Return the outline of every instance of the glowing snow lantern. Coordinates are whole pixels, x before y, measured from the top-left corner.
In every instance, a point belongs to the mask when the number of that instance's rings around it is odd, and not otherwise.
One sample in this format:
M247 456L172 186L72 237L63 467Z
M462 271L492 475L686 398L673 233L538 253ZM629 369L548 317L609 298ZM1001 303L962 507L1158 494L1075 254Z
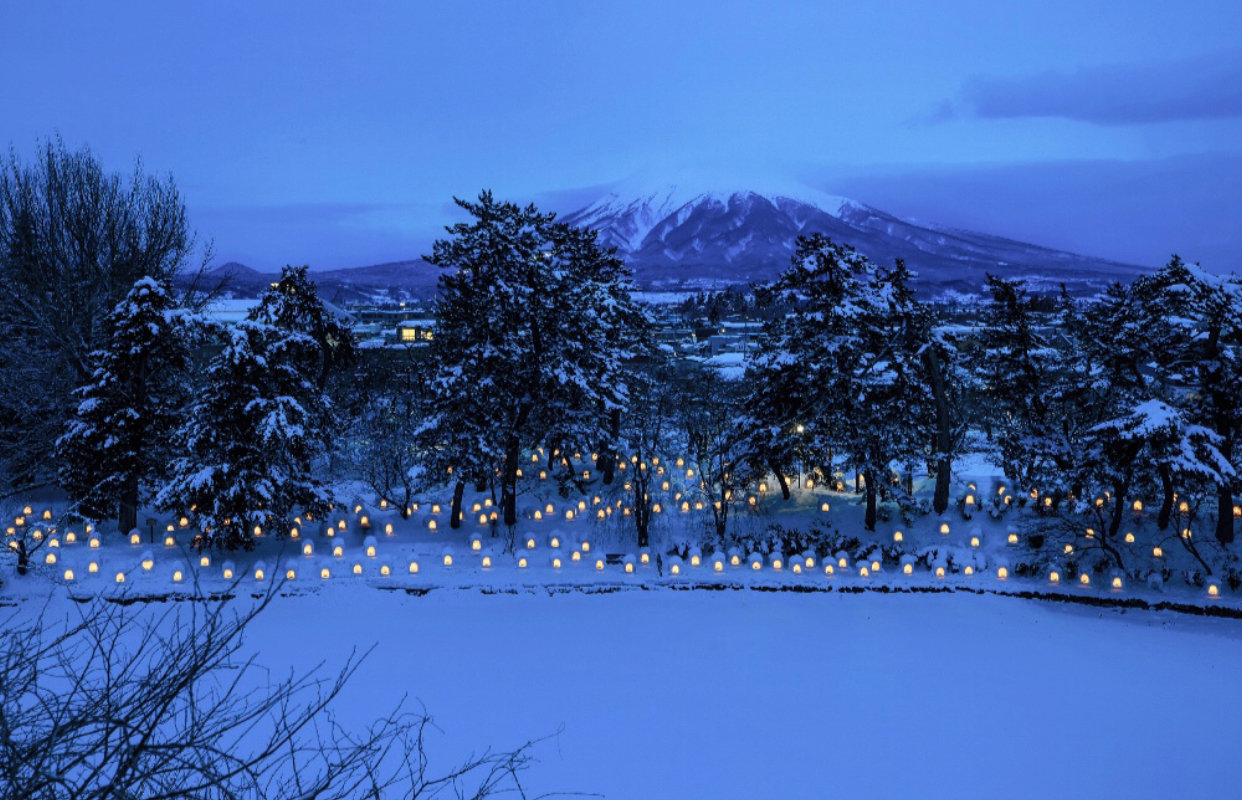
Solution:
M650 552L647 548L643 548L640 552L639 560L641 564L646 565L650 564Z
M712 564L712 568L714 572L723 572L725 567L725 557L719 553L715 553L711 558Z
M942 522L939 527L939 532L946 535L950 533L950 525L946 522Z
M1141 500L1135 499L1132 504L1132 511L1137 513L1142 512L1143 508L1143 504Z
M475 533L470 535L470 546L472 551L479 552L482 548L482 541L481 536L477 533Z
M559 549L561 545L560 540L558 535L552 535L549 539L549 546L554 549Z
M303 544L301 551L303 555L308 557L313 555L314 549L313 542L308 541Z
M756 552L749 557L749 562L752 570L755 571L761 570L763 565L763 559L761 555Z
M1088 538L1094 538L1095 532L1093 528L1089 527L1085 529L1085 536Z
M377 551L377 542L373 536L369 536L364 539L365 556L375 558Z
M1162 547L1158 546L1154 546L1152 550L1152 556L1155 558L1162 558L1164 554Z
M344 531L346 528L346 520L342 519L338 521L337 527L340 531Z
M1208 596L1214 598L1219 596L1219 586L1215 583L1210 583L1207 590Z
M601 557L597 557L595 563L595 569L598 571L602 571L605 566L605 560Z
M100 547L100 539L97 537L91 537L88 542L88 546L92 549L96 549Z
M1008 567L1002 566L997 569L997 578L1001 580L1006 580L1009 576L1009 572Z
M551 566L555 569L560 569L562 565L562 559L558 556L553 556L551 560Z
M441 513L441 508L439 504L432 504L431 514L437 514Z
M839 568L844 569L848 568L848 560L846 556L842 553L838 553L836 557L837 557L837 564Z
M970 542L970 546L976 548L980 546L980 540L978 536L972 536Z
M165 536L164 543L165 547L170 548L175 546L175 539L172 535Z
M878 573L881 569L881 562L877 559L873 559L870 564L870 568L873 573Z
M904 536L902 531L894 531L893 536L893 541L897 543L903 542Z
M968 577L974 575L974 569L972 565L967 565L963 570L963 574Z
M482 508L481 503L475 502L472 507L472 512L475 513L479 512Z
M1073 554L1073 548L1072 544L1065 544L1063 552L1067 555Z
M606 514L605 509L602 508L597 510L596 516L598 520L602 520L606 518Z
M1111 585L1113 589L1116 590L1123 588L1123 581L1122 576L1116 575L1112 577Z
M520 555L517 560L517 566L523 569L527 567L528 563L527 557L524 555Z
M1079 579L1080 585L1086 586L1090 584L1090 578L1088 574L1084 572L1080 574Z
M42 513L42 520L51 520L52 516L50 509L45 509Z
M408 566L408 572L411 574L417 574L419 571L419 564L416 560L412 560Z
M636 568L634 555L625 555L623 562L623 566L625 573L630 574L634 573Z
M65 536L65 540L67 544L72 544L76 542L76 534L72 531L68 531Z
M771 558L771 566L773 570L781 570L783 567L783 560L779 553L774 553Z
M1190 540L1192 537L1192 532L1190 528L1183 528L1181 535L1184 540Z
M1019 543L1019 538L1017 532L1009 532L1007 536L1007 543L1010 545L1015 545Z
M255 565L254 576L256 580L264 580L266 571L264 562L260 561Z
M210 566L210 557L204 554L200 556L199 562L201 567L205 568Z
M154 565L153 555L148 551L143 554L141 561L141 566L144 571L150 571Z
M231 580L234 576L234 565L230 562L225 562L222 569L222 575L225 580Z
M680 575L682 566L680 558L674 556L670 558L670 568L669 566L670 575L675 576Z
M331 572L329 568L325 567L320 570L320 576L322 580L328 580L331 576Z
M1234 505L1232 510L1234 519L1242 518L1242 505Z
M286 580L292 580L296 579L296 569L290 568L286 570L285 576Z
M332 555L336 558L343 558L343 545L338 544L333 547Z
M536 521L541 521L543 516L541 510L536 509L533 514L533 519Z
M48 552L45 556L45 563L50 565L51 564L55 564L57 561L57 557L55 552Z
M547 474L546 470L541 469L538 474L538 476L540 480L544 480L547 478Z
M564 517L566 521L572 521L574 518L574 511L571 509L567 509L564 513Z
M942 580L945 576L945 567L939 565L935 567L935 577Z
M481 566L485 569L490 569L492 565L492 558L490 554L485 554L482 558L481 562Z
M261 526L255 525L253 529L253 535L256 537L261 537L263 534Z
M386 523L384 530L385 534L390 536L393 535L394 528L392 523Z
M905 575L913 575L914 563L913 558L909 556L902 557L902 573Z
M183 574L181 570L175 570L172 574L172 578L173 582L177 583L181 582L183 578Z
M965 498L965 505L970 506L975 505L975 496L972 494L967 494Z
M796 574L801 574L803 570L802 562L796 561L791 562L791 571Z
M731 552L729 560L730 566L736 567L740 566L741 562L741 554L735 550Z
M1178 509L1179 513L1185 514L1189 513L1189 509L1187 501L1183 501L1179 502Z
M581 552L577 550L573 550L570 557L572 561L577 562L581 561L582 556Z
M451 551L446 549L442 557L442 563L445 568L452 567L453 563L453 557Z
M124 583L126 579L124 572L117 572L115 578L115 583Z
M137 531L131 533L129 539L131 545L136 546L141 543L141 538Z
M1049 509L1053 503L1052 497L1044 497L1044 506Z
M815 565L815 560L813 556L814 555L806 554L803 557L803 563L806 568L813 568Z
M692 549L689 554L690 566L697 567L701 565L701 553L696 549Z
M829 562L825 562L824 567L824 573L826 576L830 576L834 575L835 571L833 564Z
M430 519L428 522L428 528L431 532L437 530L437 521L434 519Z
M1126 532L1124 539L1127 544L1133 544L1135 541L1135 535L1131 532Z

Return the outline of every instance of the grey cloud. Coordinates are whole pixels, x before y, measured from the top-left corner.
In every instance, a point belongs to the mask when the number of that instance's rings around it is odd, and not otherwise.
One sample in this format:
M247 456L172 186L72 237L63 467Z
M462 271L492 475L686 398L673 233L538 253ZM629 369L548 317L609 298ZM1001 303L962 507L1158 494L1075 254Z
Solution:
M970 115L985 118L1055 117L1104 125L1142 124L1186 120L1242 118L1242 48L1168 61L1085 67L1070 72L1054 71L1013 78L982 78L968 82L957 99L941 106L928 117L931 121Z

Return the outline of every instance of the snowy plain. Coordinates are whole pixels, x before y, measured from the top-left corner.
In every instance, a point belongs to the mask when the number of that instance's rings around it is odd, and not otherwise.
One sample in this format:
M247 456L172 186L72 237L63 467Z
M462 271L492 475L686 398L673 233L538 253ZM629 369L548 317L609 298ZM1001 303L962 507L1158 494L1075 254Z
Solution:
M374 648L335 708L344 724L361 727L407 696L432 714L440 731L431 741L432 762L444 767L486 747L506 749L545 735L525 782L533 792L585 792L612 798L884 798L1229 797L1242 782L1242 762L1233 757L1232 717L1242 705L1242 621L1147 611L1124 611L974 594L803 593L632 587L596 594L535 587L499 593L473 588L439 588L421 595L382 590L367 582L339 581L279 597L253 622L245 644L274 675L342 664L352 649ZM50 600L28 596L25 609L45 614L70 613L63 587Z

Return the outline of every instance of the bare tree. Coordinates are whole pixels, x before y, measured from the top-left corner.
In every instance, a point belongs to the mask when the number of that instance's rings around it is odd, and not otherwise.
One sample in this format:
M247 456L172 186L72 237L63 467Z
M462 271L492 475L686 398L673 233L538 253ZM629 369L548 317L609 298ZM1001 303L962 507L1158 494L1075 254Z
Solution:
M70 392L89 378L93 369L91 354L100 344L104 318L142 276L170 282L188 266L198 245L188 223L185 205L173 180L146 176L138 165L129 179L108 173L89 150L69 150L59 138L45 142L28 165L13 152L0 161L0 347L0 447L0 477L20 486L50 479L52 447L70 411ZM203 289L195 278L191 289Z
M337 673L325 674L322 663L308 674L276 679L243 651L245 629L275 596L275 589L248 607L231 595L176 604L164 610L100 599L77 607L77 615L58 625L21 622L15 613L0 635L0 798L136 798L157 799L292 798L482 798L504 793L527 797L518 777L531 761L532 741L508 752L485 751L444 772L432 770L423 742L434 726L429 715L397 709L361 730L347 730L333 717L332 706L365 657L354 653Z

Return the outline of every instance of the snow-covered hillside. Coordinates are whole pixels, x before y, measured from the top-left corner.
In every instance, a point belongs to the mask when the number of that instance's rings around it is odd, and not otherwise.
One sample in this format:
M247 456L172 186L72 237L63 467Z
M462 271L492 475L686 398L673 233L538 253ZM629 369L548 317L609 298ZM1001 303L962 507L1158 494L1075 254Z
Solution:
M742 283L772 279L788 265L797 235L820 232L854 246L880 264L903 258L918 272L924 288L977 292L985 273L1034 277L1040 287L1066 281L1073 289L1084 290L1138 274L1139 268L986 235L902 219L849 198L832 195L798 183L762 177L710 176L690 173L666 179L635 178L605 187L595 200L563 215L568 223L600 229L603 242L618 249L643 285L666 286Z

